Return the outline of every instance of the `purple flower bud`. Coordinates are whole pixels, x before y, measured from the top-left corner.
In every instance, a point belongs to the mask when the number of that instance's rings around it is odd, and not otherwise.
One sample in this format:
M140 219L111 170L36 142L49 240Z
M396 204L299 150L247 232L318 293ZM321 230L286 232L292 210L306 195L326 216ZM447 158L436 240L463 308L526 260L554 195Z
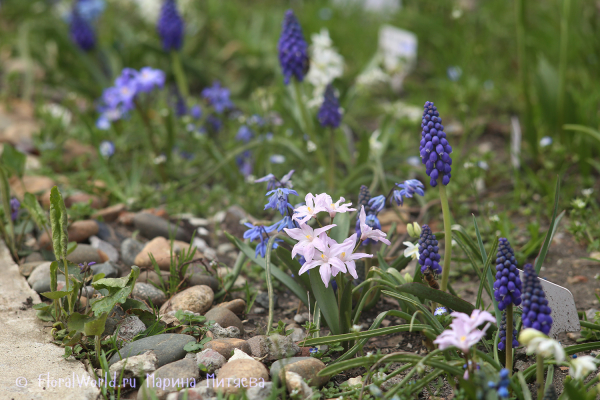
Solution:
M452 161L449 155L453 150L446 140L446 135L443 131L442 121L437 110L433 102L426 101L424 109L421 127L422 127L422 138L420 144L420 150L422 162L426 167L426 172L430 178L430 183L433 187L437 186L438 180L440 177L445 186L449 183L451 175L451 167Z
M322 127L327 127L336 128L340 125L341 121L342 115L340 111L340 107L339 102L334 92L333 86L330 83L326 88L323 102L319 110L318 115L318 119Z
M424 273L429 266L435 274L442 274L442 269L439 263L441 258L439 254L438 241L428 225L423 225L420 238L418 242L419 246L419 263L421 266L421 272Z
M175 0L165 0L161 8L161 10L157 25L157 30L162 40L163 49L166 51L174 50L178 50L182 47L184 32L184 22L177 10Z
M73 42L83 50L86 51L91 51L95 46L96 42L96 38L94 30L89 21L82 17L77 7L73 8L70 25L70 36Z
M523 315L527 317L523 319L523 326L527 328L533 328L538 330L547 335L550 331L552 323L551 310L547 305L547 301L545 297L545 293L537 276L535 269L531 264L524 265L524 273L525 277L523 295Z
M285 85L289 84L290 79L293 75L300 83L303 79L308 70L309 64L309 60L307 52L308 47L303 35L301 27L292 10L288 10L285 14L281 34L278 45L279 59L283 72Z

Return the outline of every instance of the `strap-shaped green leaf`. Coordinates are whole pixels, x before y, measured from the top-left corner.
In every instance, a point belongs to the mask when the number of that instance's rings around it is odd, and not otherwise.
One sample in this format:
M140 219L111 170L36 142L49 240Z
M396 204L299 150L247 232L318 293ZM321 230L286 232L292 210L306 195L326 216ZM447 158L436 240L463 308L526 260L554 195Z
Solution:
M54 252L57 260L66 258L68 246L68 237L67 226L68 222L67 217L67 213L63 198L56 185L51 189L50 200L50 216L52 231L52 239L54 248Z
M36 224L40 229L46 229L49 223L48 218L45 212L40 205L38 201L34 195L30 193L25 193L24 198L22 205L27 209L30 215Z
M70 292L62 291L54 291L50 292L44 292L39 294L51 300L59 299L68 295L69 293Z
M550 246L553 237L561 220L565 213L565 210L557 217L557 212L559 203L560 181L560 177L557 177L557 180L555 190L555 195L553 211L552 219L543 244L538 255L535 260L534 265L537 274L539 274L544 261Z

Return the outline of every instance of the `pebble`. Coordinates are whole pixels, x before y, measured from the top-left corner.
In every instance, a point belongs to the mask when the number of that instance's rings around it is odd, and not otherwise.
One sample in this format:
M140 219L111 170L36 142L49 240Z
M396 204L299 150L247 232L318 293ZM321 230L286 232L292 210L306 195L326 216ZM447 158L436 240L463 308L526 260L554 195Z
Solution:
M196 364L203 364L207 369L207 374L212 374L218 369L222 367L227 361L223 355L216 351L210 348L206 348L200 352L195 355Z
M217 279L207 274L202 268L192 264L188 268L186 275L187 282L190 286L203 285L209 286L215 292L217 292L219 288L219 283Z
M260 292L257 296L255 300L255 303L266 309L270 308L269 307L269 297L268 293L264 292ZM277 305L278 297L275 293L273 296L274 304L275 305Z
M255 360L243 359L239 359L226 363L220 370L217 375L217 378L227 381L227 379L242 379L246 378L246 382L248 382L252 379L257 379L259 383L267 381L269 377L268 372L264 365L262 363ZM222 391L224 395L236 394L241 389L233 385L225 385L225 387L216 388L217 391Z
M104 335L112 335L115 331L117 326L126 316L125 312L121 308L121 307L117 305L109 312L105 325ZM134 355L140 354L144 352L140 352ZM117 359L118 361L118 356Z
M161 270L169 271L171 262L171 243L163 237L156 237L146 244L139 254L135 257L134 264L142 268L154 268L149 255L152 254L156 262ZM173 241L173 253L178 254L183 250L189 248L189 243L178 241ZM196 252L196 257L202 257L201 253Z
M178 391L188 382L192 380L197 381L199 378L199 369L193 360L187 359L183 359L163 366L157 369L154 373L154 382L147 384L141 384L137 399L141 400L150 399L149 392L154 391L159 400L166 398L169 393ZM160 387L156 384L158 380L164 382L168 381L174 385L168 386L164 385Z
M254 313L258 314L262 314L265 313L266 309L261 307L254 307Z
M159 276L155 271L151 270L142 270L139 277L138 276L137 282L152 283L156 285L161 285L159 278ZM162 278L168 287L168 282L170 274L168 271L161 271Z
M219 244L217 248L217 254L222 255L223 255L230 251L235 249L235 246L231 243L221 243L223 244Z
M184 389L176 393L169 393L165 400L217 400L216 395L213 388L208 385L209 381L203 381L197 383L195 388Z
M329 380L328 376L321 377L316 375L325 368L325 364L319 359L312 357L307 357L295 362L287 364L280 368L282 371L278 373L279 379L284 371L288 372L290 371L296 373L306 380L309 386L323 387ZM273 373L270 374L273 378ZM277 362L284 361L281 360Z
M293 356L301 349L292 341L291 337L275 334L270 336L262 335L254 336L247 341L251 349L251 353L253 357L262 358L266 356L265 361L274 361Z
M96 249L89 245L83 244L79 244L73 252L67 256L67 260L75 264L86 262L92 262L101 263L109 260L103 252L104 258L98 249Z
M253 358L244 352L236 348L235 350L234 348L234 352L233 356L229 359L229 362L234 361L238 359L245 359L254 360L254 358Z
M190 323L189 318L188 320L187 316L201 316L201 314L192 312L193 311L185 310L179 310L177 311L170 311L162 316L161 321L162 321L168 324L172 322L176 323L177 324L189 325ZM178 311L182 312L184 316L180 317L182 318L181 320L177 319L176 315Z
M158 360L154 352L150 351L140 355L129 357L128 358L117 362L109 368L110 374L112 376L116 373L118 377L123 370L123 379L140 378L145 378L147 374L153 373L157 368Z
M587 318L588 321L594 321L596 317L596 313L599 311L596 309L592 308L588 310L586 310L585 314Z
M214 308L204 314L208 321L214 321L222 327L228 328L232 326L238 328L242 335L245 331L243 325L240 319L231 311L227 308L223 307L217 307L219 308Z
M225 211L220 211L216 213L215 213L211 220L214 223L220 223L225 219L226 213Z
M159 307L165 303L166 299L166 295L159 289L152 285L148 283L140 282L136 282L135 286L132 292L132 297L145 301Z
M213 334L213 338L217 339L228 338L240 338L240 331L237 327L233 326L226 328L221 327L217 322L207 329Z
M121 254L122 260L125 264L130 266L135 264L135 259L138 254L143 250L144 244L138 241L131 238L126 238L121 244Z
M41 280L47 277L49 278L51 262L49 261L40 264L32 270L28 277L27 281L32 287L36 282Z
M104 252L108 257L110 261L115 262L119 262L119 254L116 248L112 245L96 236L91 236L89 239L91 246Z
M218 352L220 354L225 358L228 359L232 356L234 349L239 349L248 354L251 354L251 348L246 340L239 339L230 338L226 339L214 339L206 343L204 347L207 349L211 349Z
M221 307L227 308L228 309L238 316L242 316L246 309L246 302L242 299L236 299L231 301L227 302L220 303L214 306L213 305L213 309Z
M105 223L99 221L95 221L99 227L98 232L95 236L109 243L116 248L120 248L122 242L125 238L120 234L115 231L111 226Z
M266 400L271 398L272 388L273 382L265 382L264 387L256 386L249 388L246 393L246 397L250 400Z
M153 239L157 237L170 237L170 233L175 233L175 240L188 241L191 239L191 234L184 229L164 219L149 213L142 212L134 215L133 222L135 229L139 230L141 235L149 239Z
M183 347L190 342L197 342L193 336L181 334L160 334L158 335L150 336L133 342L126 345L117 353L113 354L109 361L109 366L114 364L120 360L119 354L124 357L127 357L142 354L148 351L153 351L158 359L157 367L185 358L186 352Z
M176 294L161 306L160 310L160 314L165 314L171 311L184 310L188 310L193 312L202 314L209 310L214 299L214 292L210 287L203 285L197 285L184 290Z
M101 219L105 222L112 222L116 220L121 212L125 211L126 207L124 203L120 203L115 205L102 209L93 214L92 217L96 219Z
M294 372L288 371L285 374L286 385L287 389L291 396L298 395L302 399L309 399L312 397L313 393L312 389L305 383L300 375Z
M99 273L104 273L106 278L117 278L119 273L117 266L113 262L109 261L108 262L97 264L95 264L90 267L94 275L101 274Z
M289 326L288 328L293 330L293 331L290 336L292 341L294 342L298 342L304 340L307 336L307 334L305 333L303 328L296 326Z
M25 256L24 263L37 262L44 262L45 260L41 253L37 252L33 252L26 257Z
M86 241L89 237L98 233L98 226L95 221L91 220L82 220L73 222L68 228L69 242L73 241L79 243ZM52 249L52 243L51 239L45 231L39 238L39 245L41 248L48 249Z
M65 205L68 209L75 204L80 203L88 203L91 199L91 208L96 209L102 209L106 203L100 197L82 192L72 194L65 199Z
M117 342L121 342L121 345L131 342L135 337L146 330L145 324L137 316L134 315L127 317L120 323L118 327Z
M19 265L19 270L21 274L21 275L26 277L30 276L34 269L38 266L45 263L44 261L34 261L32 262L27 262L23 264Z
M294 317L294 321L300 324L301 324L305 322L309 319L303 316L305 315L300 314L296 314Z
M199 236L209 236L210 233L206 228L202 227L198 227L197 230L196 230Z
M345 382L350 386L362 386L362 376L358 376L358 377L351 378L347 381Z

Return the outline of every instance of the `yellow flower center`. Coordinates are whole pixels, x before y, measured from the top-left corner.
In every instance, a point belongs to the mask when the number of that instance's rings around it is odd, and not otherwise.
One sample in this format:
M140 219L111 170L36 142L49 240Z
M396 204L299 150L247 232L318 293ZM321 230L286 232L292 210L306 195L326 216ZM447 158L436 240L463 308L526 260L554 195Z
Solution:
M337 208L336 207L334 203L333 203L329 206L333 209Z
M305 236L309 241L313 240L313 237L311 235L307 235Z
M462 342L466 341L466 336L461 336L460 341L461 339L461 343Z
M342 252L341 255L342 258L345 258L346 253L344 252Z
M312 210L310 206L307 206L307 210L310 212L312 212Z

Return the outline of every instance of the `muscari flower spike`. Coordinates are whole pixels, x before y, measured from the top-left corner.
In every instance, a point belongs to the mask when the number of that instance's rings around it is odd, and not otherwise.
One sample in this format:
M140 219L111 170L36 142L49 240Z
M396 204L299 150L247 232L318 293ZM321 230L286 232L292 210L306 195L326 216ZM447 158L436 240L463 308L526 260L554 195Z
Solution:
M452 160L449 154L452 153L452 148L448 143L439 113L433 102L427 101L424 106L423 116L421 125L422 129L422 138L420 142L420 153L422 162L426 167L426 172L430 178L430 183L432 187L437 186L437 181L440 177L444 186L449 183L451 175L451 168Z
M82 17L76 6L73 8L70 26L70 36L73 42L77 44L83 51L92 51L96 43L96 38L94 30L89 21Z
M184 23L177 9L175 0L165 0L161 8L161 10L157 25L157 30L162 40L163 49L166 51L174 50L178 50L182 47L184 31Z
M442 269L439 263L441 258L438 252L439 252L438 241L428 225L423 225L420 238L418 242L419 246L419 263L421 266L421 271L423 274L428 267L436 274L442 274Z
M21 203L20 202L17 198L13 197L10 201L11 215L11 219L13 222L16 221L16 220L18 216L18 212L20 208Z
M322 127L327 127L336 128L340 125L342 116L340 108L339 102L334 92L333 86L330 83L326 88L324 95L324 99L318 113L318 119Z
M524 272L525 278L523 294L522 321L524 327L536 329L548 336L553 321L551 315L551 311L543 289L534 268L531 264L524 265Z
M506 328L507 330L506 321L506 310L504 310L502 314L502 319L499 331L499 337L498 350L503 351L506 349ZM515 327L515 321L513 318L513 324L512 347L515 348L519 346L519 343L517 339L518 333Z
M421 196L424 196L424 185L419 180L415 179L410 179L400 183L395 184L396 189L393 190L392 197L396 202L398 206L402 206L404 197L408 198L412 198L415 193Z
M291 77L294 76L299 82L303 81L304 77L308 70L309 63L309 59L307 51L308 46L304 38L301 27L297 19L292 10L288 10L285 14L281 34L278 45L279 60L283 71L285 85L289 84Z
M522 285L517 268L514 252L506 238L500 238L496 262L496 280L494 284L494 294L500 310L504 310L511 303L517 306L521 304L521 297Z

